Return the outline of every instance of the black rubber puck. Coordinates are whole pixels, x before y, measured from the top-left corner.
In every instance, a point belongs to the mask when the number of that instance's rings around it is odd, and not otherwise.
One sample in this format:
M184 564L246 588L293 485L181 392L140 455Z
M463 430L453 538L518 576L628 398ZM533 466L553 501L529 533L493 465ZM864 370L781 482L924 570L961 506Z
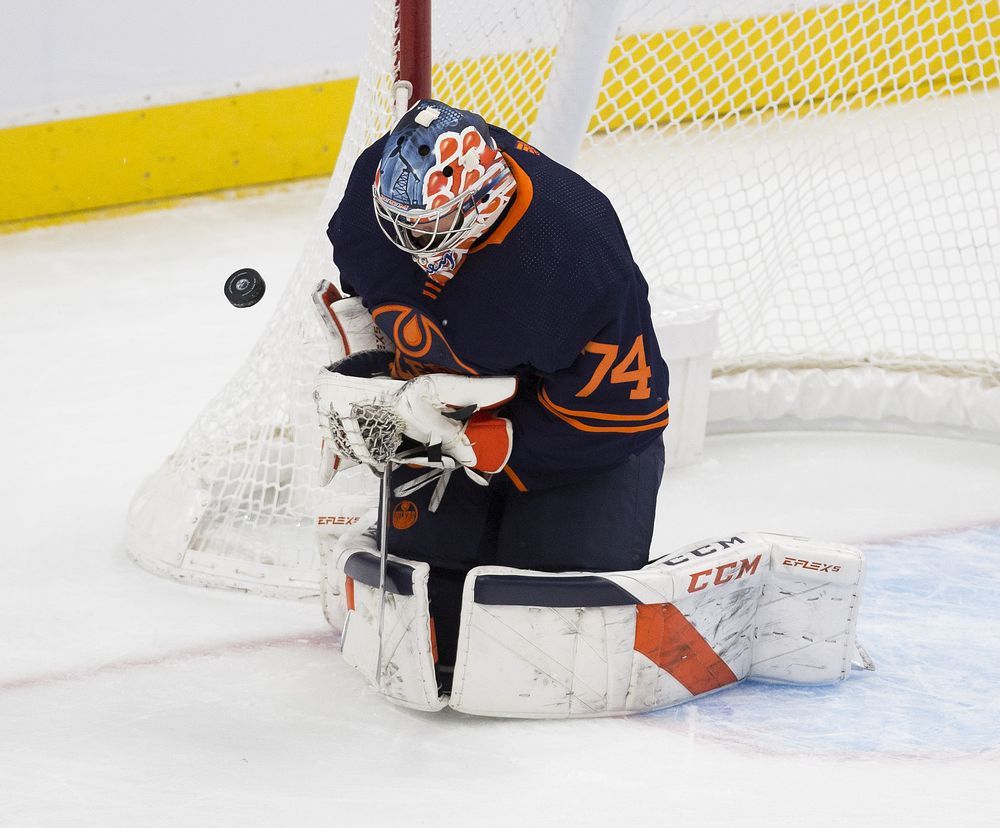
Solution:
M253 306L263 297L266 287L265 283L259 272L251 268L242 268L230 275L225 284L224 292L227 299L234 307L241 308Z

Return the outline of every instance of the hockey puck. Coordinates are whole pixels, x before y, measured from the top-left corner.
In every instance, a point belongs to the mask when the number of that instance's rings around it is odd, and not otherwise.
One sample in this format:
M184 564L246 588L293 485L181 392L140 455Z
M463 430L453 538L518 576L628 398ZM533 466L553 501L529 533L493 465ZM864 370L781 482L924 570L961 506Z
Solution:
M232 273L226 281L224 290L226 298L234 307L243 308L255 305L264 295L266 286L259 272L251 268L243 268Z

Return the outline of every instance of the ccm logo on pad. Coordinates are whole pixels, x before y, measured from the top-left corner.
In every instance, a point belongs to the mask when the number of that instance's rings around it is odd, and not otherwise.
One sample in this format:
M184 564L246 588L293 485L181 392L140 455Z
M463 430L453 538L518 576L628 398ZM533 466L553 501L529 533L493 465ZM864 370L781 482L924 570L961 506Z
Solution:
M714 554L718 552L727 550L730 546L741 545L746 542L737 536L734 536L728 539L721 539L715 542L709 543L686 552L661 561L663 565L670 566L675 566L690 561L692 557L699 558Z
M693 573L690 577L688 592L700 591L712 585L720 585L755 573L762 558L762 554L758 554L752 561L748 559L726 563L712 569ZM714 573L714 578L709 579Z
M841 567L839 565L835 565L797 559L790 557L786 557L781 564L785 566L798 567L815 571L836 573L840 571Z

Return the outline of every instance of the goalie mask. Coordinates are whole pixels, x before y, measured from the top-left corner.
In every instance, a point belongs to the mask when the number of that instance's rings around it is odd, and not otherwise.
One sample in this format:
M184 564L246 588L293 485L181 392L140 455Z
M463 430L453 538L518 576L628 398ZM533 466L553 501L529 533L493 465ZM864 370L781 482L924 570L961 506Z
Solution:
M513 194L514 178L482 117L433 100L421 100L406 113L389 134L373 186L373 198L378 224L391 243L410 254L432 276L438 269L455 270L448 262L460 258L499 217ZM441 259L448 251L456 251L459 255Z

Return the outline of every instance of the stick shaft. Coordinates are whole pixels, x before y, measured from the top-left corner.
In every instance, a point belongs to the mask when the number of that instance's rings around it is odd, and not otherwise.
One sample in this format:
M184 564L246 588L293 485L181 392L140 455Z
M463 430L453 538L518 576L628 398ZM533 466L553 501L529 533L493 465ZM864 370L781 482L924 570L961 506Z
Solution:
M379 539L380 563L378 613L378 644L376 670L376 685L381 691L383 678L382 663L384 618L386 586L388 545L387 541L391 485L391 472L392 460L386 462L380 482Z

